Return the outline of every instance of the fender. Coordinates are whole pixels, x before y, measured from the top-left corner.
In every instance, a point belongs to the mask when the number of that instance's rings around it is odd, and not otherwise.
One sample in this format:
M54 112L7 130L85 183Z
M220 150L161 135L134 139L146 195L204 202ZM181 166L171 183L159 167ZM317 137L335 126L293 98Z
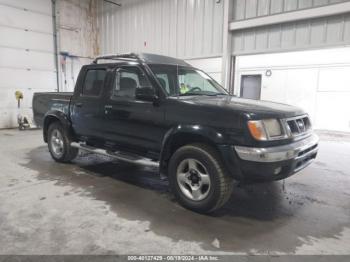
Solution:
M43 137L45 142L47 142L47 135L49 125L54 121L59 121L63 126L66 131L71 133L72 134L73 134L72 125L70 120L67 115L63 112L58 110L49 110L45 115L43 121Z
M160 174L166 174L167 163L171 156L174 143L186 143L187 138L191 143L198 142L203 142L208 143L212 145L217 148L216 145L224 143L224 139L223 134L211 127L200 125L184 125L180 124L167 131L163 139L161 147L160 162Z

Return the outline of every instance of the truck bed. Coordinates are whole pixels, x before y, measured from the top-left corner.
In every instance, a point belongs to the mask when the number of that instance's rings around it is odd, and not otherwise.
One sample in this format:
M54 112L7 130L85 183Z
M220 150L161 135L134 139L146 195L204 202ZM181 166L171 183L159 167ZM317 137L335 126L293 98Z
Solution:
M37 92L39 93L34 93L33 98L33 115L35 123L39 127L43 127L43 119L46 113L51 110L58 110L64 112L68 115L70 101L72 96L73 96L73 92Z

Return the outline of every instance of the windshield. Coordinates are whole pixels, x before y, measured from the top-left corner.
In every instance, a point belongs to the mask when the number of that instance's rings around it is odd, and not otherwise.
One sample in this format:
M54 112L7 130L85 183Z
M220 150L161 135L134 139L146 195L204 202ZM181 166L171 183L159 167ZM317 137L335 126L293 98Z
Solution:
M221 87L218 83L205 73L202 71L197 69L186 67L175 66L165 65L149 65L149 66L157 78L162 87L166 91L169 96L179 96L202 95L228 95L224 88Z

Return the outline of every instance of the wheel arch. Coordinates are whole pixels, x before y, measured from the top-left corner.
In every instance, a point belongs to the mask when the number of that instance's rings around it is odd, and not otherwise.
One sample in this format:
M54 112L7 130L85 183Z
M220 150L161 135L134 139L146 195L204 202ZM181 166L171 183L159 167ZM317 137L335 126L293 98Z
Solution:
M222 141L222 137L221 133L212 128L196 125L178 125L167 132L163 140L162 145L160 160L160 173L166 176L168 162L174 152L179 148L187 144L198 143L203 143L212 146L215 150L219 150L218 146Z
M55 110L53 110L48 112L47 112L44 117L43 124L43 138L46 143L47 143L48 139L48 130L50 125L55 122L60 122L66 131L71 133L72 135L73 131L72 133L71 123L67 116L63 112Z

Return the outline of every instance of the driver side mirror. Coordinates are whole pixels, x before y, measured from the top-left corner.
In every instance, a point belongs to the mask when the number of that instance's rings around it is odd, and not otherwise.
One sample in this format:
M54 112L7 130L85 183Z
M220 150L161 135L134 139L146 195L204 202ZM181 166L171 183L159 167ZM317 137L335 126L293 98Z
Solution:
M155 88L149 87L140 87L135 89L135 98L139 100L145 101L154 102L158 100L158 97L154 89Z

